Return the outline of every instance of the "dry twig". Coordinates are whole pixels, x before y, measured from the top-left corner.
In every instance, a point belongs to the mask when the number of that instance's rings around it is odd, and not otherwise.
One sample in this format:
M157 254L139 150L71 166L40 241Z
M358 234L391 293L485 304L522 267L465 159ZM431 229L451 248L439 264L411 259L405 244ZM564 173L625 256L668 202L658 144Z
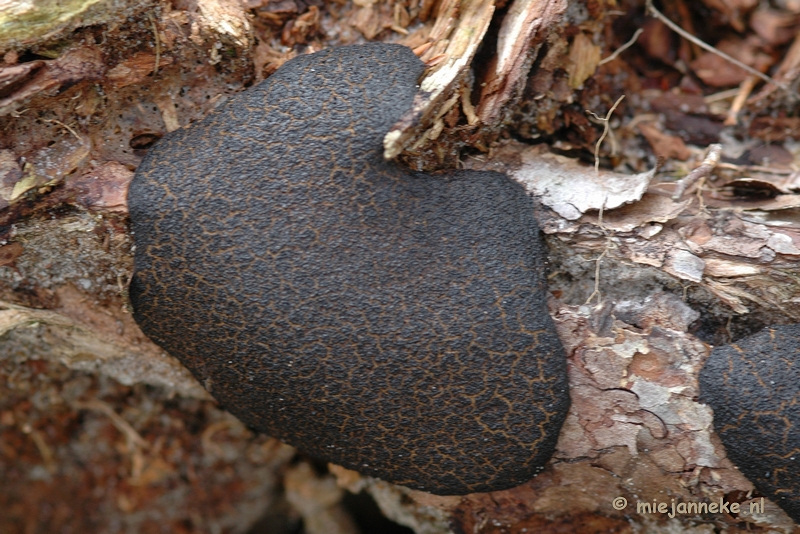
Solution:
M595 119L604 123L604 129L602 134L596 144L594 153L595 165L595 169L596 173L599 173L599 151L602 144L609 131L609 121L611 116L622 100L624 99L625 95L621 95L609 110L604 118L602 118L590 110L586 110L586 112L592 115Z
M155 20L151 13L147 13L151 24L155 42L155 56L153 72L154 77L157 73L160 65L160 59L161 51L160 40L158 31Z
M690 173L679 181L675 191L672 196L673 201L681 198L688 188L693 185L702 178L708 177L718 164L721 156L722 144L710 144L707 150L707 154L702 163Z
M70 132L78 141L83 142L82 138L79 136L75 130L66 124L56 119L44 119L44 122L54 123L64 128Z
M635 43L638 38L644 30L640 28L636 30L636 31L629 41L628 41L617 49L617 50L607 57L599 61L597 65L598 66L602 65L615 59L624 51Z
M740 85L738 92L731 105L724 123L725 126L732 126L737 124L737 116L739 112L743 108L748 97L749 97L757 82L757 78L754 76L748 76Z

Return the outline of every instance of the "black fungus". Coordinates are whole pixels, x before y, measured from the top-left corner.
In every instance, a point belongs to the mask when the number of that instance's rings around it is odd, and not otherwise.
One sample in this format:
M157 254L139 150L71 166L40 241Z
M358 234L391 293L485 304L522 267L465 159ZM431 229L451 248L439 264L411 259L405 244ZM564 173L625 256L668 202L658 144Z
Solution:
M714 428L725 447L728 457L755 486L758 490L784 509L794 521L800 523L800 325L785 325L766 328L760 332L739 342L714 349L699 376L701 400L714 410Z
M224 407L253 428L283 440L315 456L382 479L441 495L507 489L525 482L541 470L551 456L569 406L565 356L546 307L545 252L533 214L533 206L522 187L501 173L461 171L438 175L416 174L382 158L383 137L412 103L424 65L406 47L378 43L331 49L290 60L266 81L238 95L194 126L168 134L148 152L129 189L129 210L135 237L135 272L130 291L136 321L151 339L182 361Z

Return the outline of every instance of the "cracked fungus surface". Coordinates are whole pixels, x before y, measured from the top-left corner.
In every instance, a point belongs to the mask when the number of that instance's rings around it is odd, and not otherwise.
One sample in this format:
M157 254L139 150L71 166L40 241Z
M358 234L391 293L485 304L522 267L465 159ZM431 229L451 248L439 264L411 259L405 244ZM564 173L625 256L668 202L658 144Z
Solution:
M423 65L405 46L373 44L327 50L290 61L265 82L237 96L195 126L170 134L148 153L131 186L128 203L137 247L131 293L136 320L151 339L180 359L226 408L250 426L284 440L313 455L392 482L442 495L506 489L531 479L550 458L569 405L565 357L546 308L543 250L529 197L505 175L489 172L462 172L430 176L410 172L382 158L382 137L411 105Z
M711 406L714 412L714 427L726 449L728 456L757 489L783 508L795 522L800 522L800 325L785 325L766 328L757 334L733 344L714 349L700 375L701 401Z

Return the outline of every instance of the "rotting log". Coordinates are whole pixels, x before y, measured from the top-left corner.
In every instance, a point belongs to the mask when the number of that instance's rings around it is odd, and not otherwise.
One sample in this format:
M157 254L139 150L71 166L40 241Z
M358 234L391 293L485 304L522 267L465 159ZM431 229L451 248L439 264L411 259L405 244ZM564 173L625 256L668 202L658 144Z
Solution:
M691 532L703 525L745 524L753 532L797 529L769 500L755 513L661 513L638 505L735 502L748 512L763 501L727 458L712 429L712 412L697 401L697 375L711 345L723 344L768 324L800 320L797 268L800 237L793 224L793 171L727 165L676 200L670 173L683 175L702 161L704 148L723 128L720 112L667 92L654 97L639 85L633 68L621 59L600 63L619 43L609 36L611 6L517 1L500 5L490 1L356 2L352 5L215 1L198 1L196 8L158 3L128 7L112 3L93 4L90 17L42 17L59 23L27 27L28 34L0 24L0 71L0 377L5 392L0 403L0 509L0 531L21 532L34 519L41 530L100 530L115 522L143 532L162 524L201 531L245 532L263 515L292 509L274 524L298 520L352 533L354 526L332 481L352 491L367 490L387 516L420 532L553 531L590 525L600 532L671 528ZM526 485L499 493L440 498L364 478L331 465L329 474L314 474L306 460L291 466L294 450L266 437L253 435L215 404L182 366L145 338L131 320L125 296L132 260L124 200L126 187L142 155L159 137L205 115L221 100L263 78L295 54L368 37L396 41L414 47L431 68L421 84L425 92L385 139L386 152L418 170L463 167L504 171L522 182L538 200L537 216L550 244L551 311L568 352L573 405L549 468ZM779 110L789 97L764 89L765 98L754 104L750 135L783 140L794 116L770 122L762 110ZM612 140L593 153L604 126L583 109L604 115L624 90L630 102L638 89L639 101L610 121ZM554 154L601 156L604 168L626 161L629 173L601 171ZM708 183L713 176L734 188L752 187L773 193L756 199L729 195ZM640 132L667 163L655 172L655 156L631 157L645 149ZM791 47L778 73L792 76ZM658 116L643 114L641 101L646 99ZM692 132L676 136L682 120Z

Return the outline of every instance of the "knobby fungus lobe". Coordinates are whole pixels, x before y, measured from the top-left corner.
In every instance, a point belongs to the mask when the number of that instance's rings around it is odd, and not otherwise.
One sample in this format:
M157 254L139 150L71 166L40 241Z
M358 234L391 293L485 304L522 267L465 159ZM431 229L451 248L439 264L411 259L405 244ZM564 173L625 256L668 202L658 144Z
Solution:
M392 482L440 494L461 494L510 488L531 479L550 459L569 406L565 356L546 308L544 250L533 215L533 205L520 186L501 173L464 171L438 175L416 174L382 158L382 138L411 105L424 66L405 46L371 44L331 49L290 60L263 83L237 95L199 123L168 135L146 154L129 190L129 209L135 240L135 273L130 290L135 319L149 338L180 359L225 407L249 426L285 441L310 454Z
M736 343L714 349L699 376L701 401L711 406L714 412L714 428L725 447L728 457L755 486L757 490L782 507L794 521L800 523L800 325L771 326L754 335Z

